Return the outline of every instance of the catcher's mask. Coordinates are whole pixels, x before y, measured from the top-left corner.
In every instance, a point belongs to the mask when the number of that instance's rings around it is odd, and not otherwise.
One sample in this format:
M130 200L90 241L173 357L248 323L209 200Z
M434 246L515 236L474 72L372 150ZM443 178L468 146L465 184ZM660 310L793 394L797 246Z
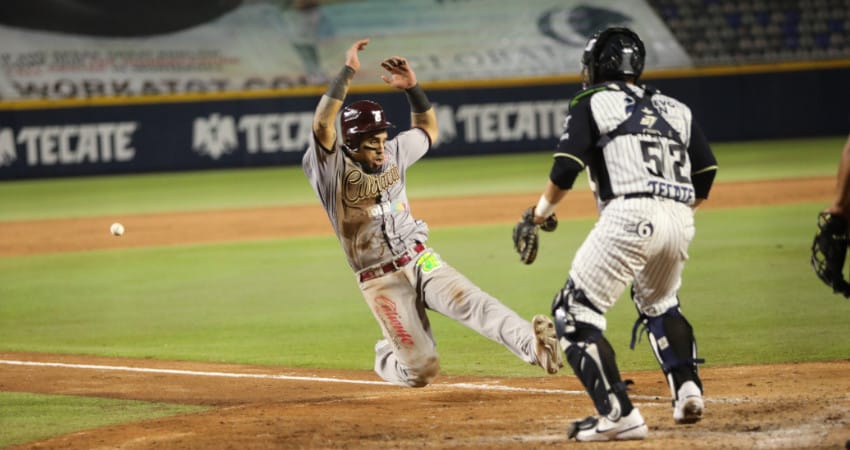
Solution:
M394 125L386 120L384 111L378 103L372 101L364 100L352 103L343 110L342 115L341 124L345 146L351 151L357 151L364 134L372 132L386 130Z
M582 71L588 85L608 81L619 80L624 81L630 78L633 83L637 81L643 71L646 53L644 43L634 31L623 27L611 27L595 34L589 39L582 56Z

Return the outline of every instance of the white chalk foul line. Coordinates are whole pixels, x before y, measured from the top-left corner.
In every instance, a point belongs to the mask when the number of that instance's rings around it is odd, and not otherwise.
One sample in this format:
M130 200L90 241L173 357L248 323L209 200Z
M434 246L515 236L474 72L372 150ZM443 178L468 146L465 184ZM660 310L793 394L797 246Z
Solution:
M7 360L0 360L0 364L23 366L50 367L112 371L119 371L145 373L198 376L230 378L271 379L282 380L371 385L394 386L390 383L381 381L360 380L309 376L297 376L277 374L260 374L221 372L200 371L176 369L163 369L139 367L60 363L56 362L42 362ZM432 386L476 390L511 391L532 393L584 395L584 391L516 387L467 383L448 383L444 384L436 383Z
M51 362L40 362L5 360L0 360L0 364L25 366L56 367L78 369L85 369L115 371L121 371L145 373L165 374L199 376L235 378L277 379L295 381L306 381L329 382L359 384L388 385L390 383L365 380L354 380L330 378L281 375L218 372L198 371L174 369L162 369L138 367L120 366L93 365L89 364L75 364Z
M43 362L8 360L0 360L0 364L23 366L46 367L52 367L109 371L118 371L161 374L231 378L268 379L282 380L370 385L393 386L390 382L379 381L361 380L308 376L298 376L275 374L260 374L221 372L199 371L176 369L163 369L139 367L60 363L56 362ZM566 395L587 395L584 391L557 389L531 388L469 383L433 383L433 387L481 390ZM725 403L729 402L736 403L742 401L737 399L704 399L709 402ZM645 396L631 395L630 397L640 400L665 400L655 396Z

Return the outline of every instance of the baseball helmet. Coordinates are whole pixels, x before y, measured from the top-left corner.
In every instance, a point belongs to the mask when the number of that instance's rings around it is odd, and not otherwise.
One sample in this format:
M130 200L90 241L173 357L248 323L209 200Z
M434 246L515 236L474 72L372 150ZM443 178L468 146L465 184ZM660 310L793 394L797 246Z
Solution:
M594 84L605 81L616 80L624 80L629 76L636 82L643 70L646 53L644 43L634 31L623 27L612 27L596 33L592 36L588 42L582 57L582 67L586 73L588 84Z
M342 112L341 125L345 145L352 151L356 151L359 146L363 134L378 131L385 130L393 126L386 118L385 114L382 108L378 103L372 101L364 100L355 102L346 107Z

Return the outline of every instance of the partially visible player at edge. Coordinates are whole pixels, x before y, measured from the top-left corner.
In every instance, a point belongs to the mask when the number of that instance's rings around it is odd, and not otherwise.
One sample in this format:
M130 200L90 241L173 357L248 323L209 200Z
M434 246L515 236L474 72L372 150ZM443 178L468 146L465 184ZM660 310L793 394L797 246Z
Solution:
M845 142L838 168L837 176L835 197L833 203L823 211L824 212L837 215L842 217L846 220L850 221L850 136L849 134L846 142Z
M697 372L697 348L692 327L681 312L678 293L688 248L694 236L694 209L708 197L718 165L704 135L686 105L647 86L636 85L644 67L645 47L638 35L626 28L615 27L599 32L588 41L581 61L585 87L570 100L564 131L557 148L548 181L532 216L534 224L543 224L572 187L578 174L587 167L599 210L599 219L576 253L565 285L556 295L552 307L557 333L569 363L592 399L598 414L572 424L567 437L582 441L644 439L649 431L639 411L631 402L617 366L613 348L604 335L606 324L604 315L632 282L632 297L639 313L632 337L633 348L639 324L645 328L652 349L666 377L673 399L673 417L676 423L696 423L703 415L702 383Z
M850 136L847 137L839 163L833 202L826 208L818 214L817 229L812 245L811 264L817 276L836 293L841 294L846 298L850 298L850 283L843 274L850 240Z
M343 143L337 141L335 120L342 107L352 79L360 68L359 54L370 41L364 39L356 42L347 50L345 65L330 84L315 110L312 141L303 157L303 169L327 214L353 271L360 290L382 331L383 337L375 346L375 372L384 380L400 386L421 387L430 383L439 372L439 361L426 310L436 311L503 345L526 363L541 365L548 373L556 373L563 364L552 321L544 315L536 316L532 324L479 288L447 263L426 243L429 231L426 224L412 216L406 192L406 170L428 151L438 134L436 115L407 60L396 55L380 63L387 73L381 77L386 84L405 92L411 108L411 128L389 139L387 130L392 127L379 104L369 101L356 101L342 110L341 127Z

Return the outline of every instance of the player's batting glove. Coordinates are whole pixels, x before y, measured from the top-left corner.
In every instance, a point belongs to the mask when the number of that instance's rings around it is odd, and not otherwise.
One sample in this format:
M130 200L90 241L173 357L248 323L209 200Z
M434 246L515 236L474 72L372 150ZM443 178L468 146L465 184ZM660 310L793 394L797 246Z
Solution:
M848 233L848 220L841 216L820 212L818 218L818 228L812 246L811 264L816 274L825 284L833 289L834 293L839 293L850 298L850 285L843 276L843 269L850 240Z
M523 213L520 220L513 229L513 240L515 250L519 253L521 262L525 264L532 264L536 258L539 245L538 228L548 232L554 231L557 227L557 220L554 214L547 218L543 224L539 225L534 223L534 205L526 209Z

